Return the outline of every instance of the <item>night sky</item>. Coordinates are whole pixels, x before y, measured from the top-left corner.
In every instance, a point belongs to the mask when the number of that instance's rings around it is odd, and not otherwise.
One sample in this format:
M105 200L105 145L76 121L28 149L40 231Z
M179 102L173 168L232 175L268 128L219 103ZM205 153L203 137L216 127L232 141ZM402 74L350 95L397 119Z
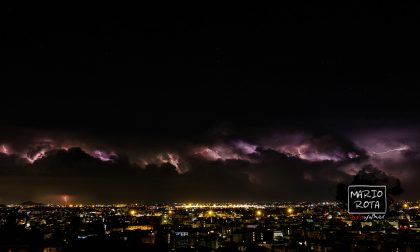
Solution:
M310 5L227 9L215 6L181 11L141 8L137 6L2 6L0 16L0 110L0 203L16 203L28 200L47 203L62 203L64 194L74 203L173 202L317 201L334 199L337 183L348 183L360 169L381 170L388 176L400 179L404 192L399 198L417 200L420 196L420 124L419 73L418 6L395 6L350 4L346 6L326 6Z

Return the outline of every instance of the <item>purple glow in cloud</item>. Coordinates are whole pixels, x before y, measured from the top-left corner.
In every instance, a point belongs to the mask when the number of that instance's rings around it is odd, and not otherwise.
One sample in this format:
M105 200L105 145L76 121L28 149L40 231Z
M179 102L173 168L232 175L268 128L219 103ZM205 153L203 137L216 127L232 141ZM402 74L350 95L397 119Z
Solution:
M108 153L108 152L101 150L94 150L91 154L92 156L97 158L104 162L113 161L114 159L117 155L113 152Z
M210 161L221 160L242 160L253 161L249 155L257 153L257 146L253 145L241 140L239 140L226 144L220 143L213 146L203 146L195 148L192 153L195 155Z
M194 155L196 155L200 156L205 159L212 161L219 160L227 160L231 159L235 160L242 159L246 159L243 157L241 157L240 153L236 153L238 152L233 148L229 146L225 145L217 145L213 147L201 147L197 148L193 151Z
M26 153L23 157L25 159L30 163L31 163L31 164L40 159L44 157L45 157L46 151L47 150L43 149L35 153L31 154Z
M276 150L289 156L293 156L302 159L310 161L339 161L344 159L344 155L340 153L328 152L323 152L319 151L315 148L309 144L304 143L306 144L296 145L292 145L280 146L276 148Z
M402 154L406 151L413 150L417 146L420 139L418 135L417 130L409 129L383 129L381 130L370 130L363 132L358 132L351 136L354 142L359 146L366 150L369 155L373 158L378 159L399 159L404 158Z
M0 152L5 154L8 155L10 154L9 148L4 144L3 143L0 149Z
M207 147L203 147L201 148L197 148L197 150L193 153L196 155L202 156L204 158L208 160L213 161L220 159L222 159L222 157L215 151Z
M182 174L188 172L188 169L189 170L187 165L181 158L178 154L170 152L165 152L146 157L138 158L140 165L148 166L146 165L152 164L161 165L166 163L170 164L175 167L175 169L178 174Z
M167 161L171 164L176 167L176 171L180 174L185 173L187 170L180 166L180 157L178 155L170 153L167 153L168 158Z
M29 163L33 163L40 159L44 158L50 151L57 150L66 150L77 147L82 149L82 150L90 155L103 161L112 161L114 157L118 156L114 152L110 152L101 150L94 150L89 146L80 142L71 141L71 143L64 141L57 141L47 138L41 138L28 144L26 148L22 148L15 153L18 155ZM5 143L0 146L0 152L6 154L10 155L10 148Z
M332 161L337 162L345 160L360 158L364 154L364 150L360 148L347 139L327 135L319 136L315 136L305 133L284 133L282 134L277 134L261 140L260 147L267 149L271 149L284 154L290 157L294 157L305 160L314 162L319 161Z
M371 154L374 155L383 155L388 154L392 152L398 152L407 150L411 149L408 147L410 146L404 145L403 146L395 148L383 150L384 151L378 152L372 151Z
M360 157L360 155L354 152L351 152L347 153L348 158L350 159L354 159Z
M44 157L46 157L45 156L47 152L58 148L54 140L48 139L42 139L33 144L20 156L25 159L30 163L33 163L38 160Z
M43 158L48 151L55 150L68 150L71 148L79 148L91 156L96 158L104 162L113 161L119 156L115 152L106 150L98 149L81 141L73 140L60 140L56 141L48 138L45 138L40 140L34 144L30 147L30 151L28 151L24 157L26 159L31 163L32 163L38 159Z
M255 145L253 145L241 140L234 142L234 146L239 150L246 154L255 154L256 152L257 146Z

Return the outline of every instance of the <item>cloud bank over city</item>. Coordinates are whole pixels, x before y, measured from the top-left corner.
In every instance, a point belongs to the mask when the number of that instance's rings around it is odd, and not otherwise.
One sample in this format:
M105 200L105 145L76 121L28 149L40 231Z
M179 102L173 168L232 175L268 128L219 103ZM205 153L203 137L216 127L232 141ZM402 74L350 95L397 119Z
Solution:
M73 202L117 202L121 200L134 202L203 201L282 201L328 200L334 199L337 183L349 183L354 175L364 167L371 166L399 179L405 191L404 198L415 198L419 187L415 180L420 162L420 147L417 143L420 136L414 130L406 128L374 130L370 129L347 131L335 134L321 133L309 130L285 130L280 129L262 130L258 128L242 130L226 127L219 127L201 134L199 140L159 138L152 142L134 135L124 134L124 138L132 140L125 143L114 137L95 139L94 135L76 135L70 138L69 134L55 133L50 136L44 131L24 131L13 130L13 136L22 136L7 140L7 134L1 137L6 140L0 144L0 161L1 187L0 200L4 202L15 202L26 200L61 203L63 195L68 195Z

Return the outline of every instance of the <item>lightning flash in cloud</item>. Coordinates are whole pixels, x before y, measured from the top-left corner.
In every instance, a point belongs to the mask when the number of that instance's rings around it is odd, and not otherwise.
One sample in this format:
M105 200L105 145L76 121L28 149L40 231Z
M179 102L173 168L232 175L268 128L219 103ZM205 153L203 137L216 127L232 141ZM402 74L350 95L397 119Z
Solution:
M9 150L5 144L3 144L0 149L0 152L5 154L8 155L10 154Z
M373 156L374 155L382 155L394 152L407 150L410 148L407 146L402 146L397 148L391 149L390 149L380 152L371 152Z

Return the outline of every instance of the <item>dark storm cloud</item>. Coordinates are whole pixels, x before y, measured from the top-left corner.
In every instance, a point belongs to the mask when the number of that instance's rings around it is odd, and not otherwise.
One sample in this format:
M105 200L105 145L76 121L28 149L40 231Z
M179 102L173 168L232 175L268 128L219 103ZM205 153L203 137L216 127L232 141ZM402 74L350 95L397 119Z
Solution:
M315 137L317 136L311 138L307 141L317 152L322 153L326 153L339 160L357 158L361 157L362 158L366 157L366 151L361 148L357 146L350 140L340 136L333 135L321 135L323 136Z
M419 190L420 190L418 180L420 176L420 149L416 148L408 150L401 151L401 156L397 158L389 158L381 160L376 159L371 162L383 171L396 177L400 179L404 192L403 196L406 198L410 198L417 199Z
M8 176L9 182L5 182L2 186L6 187L12 183L30 175L34 182L22 187L23 190L34 186L43 188L44 194L50 186L52 191L60 191L63 195L67 190L74 195L96 195L95 197L104 201L114 201L118 195L124 191L128 199L157 200L184 200L188 199L197 201L246 200L273 200L279 197L291 199L298 196L305 196L306 191L311 189L311 185L306 183L305 172L314 172L318 169L317 165L313 166L308 162L295 157L290 157L272 150L258 149L253 158L256 162L241 159L209 160L195 156L183 155L184 162L189 164L190 170L180 174L177 167L168 162L159 164L151 164L144 166L140 166L125 159L117 158L110 161L103 161L88 154L79 148L71 148L67 150L54 150L46 152L44 156L32 163L14 164L12 156L2 155L4 159L2 167L8 167L12 164L11 169L2 169L4 179ZM83 186L70 187L71 180ZM317 177L315 181L329 181L326 179ZM289 198L288 192L293 192L293 196ZM7 194L3 194L2 198L7 198ZM46 183L39 186L39 181ZM317 182L312 185L316 187Z
M319 200L330 197L332 187L336 182L348 180L348 175L338 169L345 162L336 162L327 160L323 161L315 161L305 160L297 157L284 154L271 149L259 149L260 157L259 162L254 165L250 173L254 175L260 187L264 189L264 195L269 195L274 198L278 195L291 199L296 195L303 200L309 200L311 197Z
M29 166L32 172L42 175L61 177L84 177L82 176L91 177L108 177L129 176L133 174L134 172L127 160L116 157L110 160L105 162L98 158L93 157L79 148L71 148L67 150L54 150L46 153L44 158L39 159Z
M353 175L367 165L373 165L396 177L413 192L417 187L412 178L406 175L416 173L416 168L420 163L414 143L405 142L411 149L397 149L397 156L387 157L388 153L381 155L372 154L372 145L358 146L349 138L335 134L317 134L306 132L262 133L255 129L250 136L224 132L220 138L212 132L210 137L203 137L201 141L177 140L174 144L165 145L163 138L151 145L136 141L122 144L110 138L106 144L101 143L97 144L89 137L89 144L85 144L82 136L73 138L71 142L84 147L72 147L64 138L30 141L22 153L12 153L14 143L4 143L9 147L10 153L0 153L0 171L2 178L0 199L6 202L15 199L25 200L30 199L49 201L57 201L57 195L71 194L73 199L81 201L116 202L122 198L128 201L249 201L316 200L334 199L336 184L341 183L350 183ZM29 150L34 150L32 156L43 153L31 163L27 156ZM395 147L392 140L387 133L388 139L383 144L387 147ZM109 146L107 151L98 147ZM383 138L377 137L378 143Z
M314 134L301 132L288 134L280 134L272 136L262 142L262 146L272 148L280 152L301 158L306 160L317 161L329 160L336 161L341 161L351 159L361 159L366 158L366 151L355 145L351 140L338 135L326 134Z
M8 155L4 153L0 153L0 174L3 175L9 175L13 174L18 173L17 169L19 168L17 167L21 167L26 164L26 160L15 155Z

